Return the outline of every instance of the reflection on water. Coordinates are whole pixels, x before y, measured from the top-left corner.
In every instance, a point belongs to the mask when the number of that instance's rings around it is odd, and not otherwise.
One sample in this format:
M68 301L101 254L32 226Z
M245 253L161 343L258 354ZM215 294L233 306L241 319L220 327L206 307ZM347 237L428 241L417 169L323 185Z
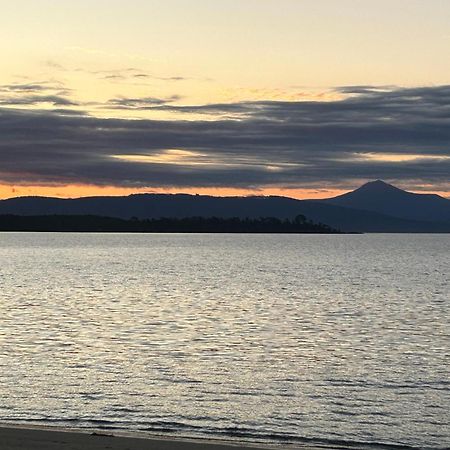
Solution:
M265 235L130 235L13 233L0 235L0 420L6 421L165 432L189 436L206 436L269 441L391 443L427 447L444 447L450 445L449 324L450 300L448 278L449 235L355 235L351 236Z

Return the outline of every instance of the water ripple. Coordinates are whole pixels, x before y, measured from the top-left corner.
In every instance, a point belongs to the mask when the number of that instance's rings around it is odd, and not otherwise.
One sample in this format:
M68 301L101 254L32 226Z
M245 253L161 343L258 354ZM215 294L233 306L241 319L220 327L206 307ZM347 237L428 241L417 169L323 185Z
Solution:
M450 445L450 383L449 379L450 297L448 278L449 235L280 236L228 235L102 235L10 233L0 235L0 274L0 421L38 423L89 428L105 428L267 442L310 444L326 447L443 448Z

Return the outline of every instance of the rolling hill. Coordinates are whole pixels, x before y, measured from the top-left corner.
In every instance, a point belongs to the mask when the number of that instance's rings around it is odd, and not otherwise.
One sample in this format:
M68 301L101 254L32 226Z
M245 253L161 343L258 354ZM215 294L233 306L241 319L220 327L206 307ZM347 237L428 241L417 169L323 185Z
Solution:
M354 191L335 198L322 200L298 200L290 198L273 196L235 197L217 197L201 195L173 194L138 194L122 197L89 197L70 199L65 199L42 197L19 197L0 201L0 215L10 214L27 216L50 215L92 215L128 219L132 218L147 219L166 217L178 218L199 216L228 218L233 217L245 218L274 217L291 219L300 214L317 223L323 223L343 231L370 232L450 232L450 216L448 212L450 201L441 197L408 193L380 181L368 183Z

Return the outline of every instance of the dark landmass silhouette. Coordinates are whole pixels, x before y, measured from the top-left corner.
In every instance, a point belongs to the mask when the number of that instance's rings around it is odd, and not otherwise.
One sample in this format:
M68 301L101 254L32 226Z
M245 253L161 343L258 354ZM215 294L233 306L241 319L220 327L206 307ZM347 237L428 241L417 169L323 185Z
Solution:
M339 233L341 232L323 224L315 224L302 215L299 215L292 220L269 217L255 219L225 218L211 217L165 218L140 220L136 218L128 220L116 218L87 215L60 215L26 216L4 215L0 217L0 231L85 232L128 232L151 233L159 232L186 233L314 233Z
M370 182L351 192L332 198L320 201L324 203L347 207L355 209L371 211L404 219L412 220L438 222L450 222L450 201L443 197L433 194L418 194L405 191L379 180Z
M197 217L244 218L255 219L263 217L272 217L291 220L299 214L306 216L315 223L323 223L333 228L348 232L450 232L450 217L448 213L450 201L438 196L408 193L380 181L368 183L351 193L330 199L320 200L299 200L286 197L272 196L230 197L217 197L202 195L174 194L138 194L121 197L89 197L70 199L43 197L18 197L0 201L0 215L40 216L47 215L90 215L128 219L135 217L141 220L165 217L176 218ZM421 209L425 212L418 214L417 209Z

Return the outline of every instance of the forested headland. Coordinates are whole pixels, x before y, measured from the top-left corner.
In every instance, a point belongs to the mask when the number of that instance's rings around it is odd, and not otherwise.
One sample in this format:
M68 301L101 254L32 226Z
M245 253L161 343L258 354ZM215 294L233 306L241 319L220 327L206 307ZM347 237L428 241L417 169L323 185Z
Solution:
M126 232L149 233L338 233L340 231L321 223L314 223L301 214L292 219L280 219L272 217L263 217L256 219L244 218L197 217L175 218L162 218L141 220L136 217L128 220L117 218L88 215L50 215L34 216L0 215L0 231L73 232Z

